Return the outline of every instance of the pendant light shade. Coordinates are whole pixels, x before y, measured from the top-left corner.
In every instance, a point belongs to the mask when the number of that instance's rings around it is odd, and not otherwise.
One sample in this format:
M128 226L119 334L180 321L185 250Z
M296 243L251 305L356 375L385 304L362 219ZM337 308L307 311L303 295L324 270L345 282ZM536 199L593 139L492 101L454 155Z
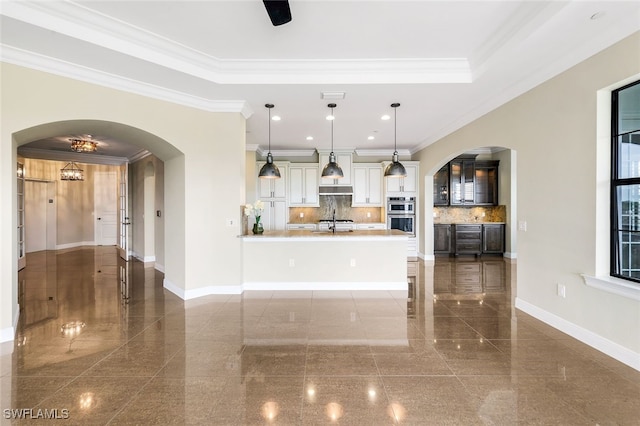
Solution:
M262 167L259 172L259 178L272 179L276 179L281 178L280 172L277 166L273 162L273 157L270 151L271 133L271 109L275 106L272 104L265 104L265 107L268 108L269 113L268 126L268 152L266 162Z
M392 158L392 162L385 168L384 177L403 177L408 176L405 167L398 161L397 142L397 108L401 105L398 103L394 103L390 105L394 110L394 152Z
M329 157L329 161L324 167L322 171L321 177L326 178L338 179L345 177L341 168L337 163L335 155L333 151L333 124L334 120L333 109L337 105L333 103L329 103L327 107L331 108L331 113L328 118L331 122L331 151Z

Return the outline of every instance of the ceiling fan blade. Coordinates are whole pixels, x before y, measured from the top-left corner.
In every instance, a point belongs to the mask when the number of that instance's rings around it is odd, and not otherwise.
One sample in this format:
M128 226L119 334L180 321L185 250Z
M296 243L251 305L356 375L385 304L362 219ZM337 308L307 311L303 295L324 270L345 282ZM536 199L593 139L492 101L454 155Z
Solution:
M287 23L291 21L291 13L288 0L263 0L264 5L272 23L274 26L278 26Z

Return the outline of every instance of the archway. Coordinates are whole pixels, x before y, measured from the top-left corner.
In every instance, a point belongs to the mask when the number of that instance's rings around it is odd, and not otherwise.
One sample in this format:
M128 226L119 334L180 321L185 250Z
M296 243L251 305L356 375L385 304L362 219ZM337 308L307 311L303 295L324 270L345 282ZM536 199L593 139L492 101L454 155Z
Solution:
M147 150L156 157L156 161L161 162L165 159L171 161L184 156L178 149L165 140L149 132L121 123L99 120L69 120L65 121L47 123L31 127L12 133L14 155L18 157L18 149L28 147L29 143L54 136L81 134L97 134L106 135ZM147 231L152 234L148 237L150 249L155 261L155 232L158 231L154 223L156 203L156 168L151 164L151 169L145 169L147 179L141 183L149 187L151 201L148 205L149 211L148 215L152 225ZM52 151L48 154L44 149L35 156L25 155L26 159L33 159L42 164L51 164L39 167L46 170L51 176L47 181L59 181L59 165L58 161L65 161L60 157L69 154ZM114 170L120 170L116 162L112 166L91 164L82 160L89 165L84 167L88 169L110 167ZM12 286L11 293L17 295L19 291L17 279L5 283ZM11 338L8 329L3 329L3 341ZM184 271L170 271L169 274L184 275ZM87 202L87 209L81 213L91 212ZM16 201L12 200L12 204L15 212ZM57 202L54 195L49 202ZM12 265L15 271L17 275L17 265ZM12 316L17 320L17 310ZM184 174L184 167L177 172ZM164 237L157 240L164 244ZM163 265L161 272L166 272ZM185 207L179 204L174 207ZM160 179L160 184L165 181ZM180 241L174 242L179 245Z
M424 228L422 232L423 237L422 252L427 260L434 260L433 242L434 236L433 230L434 222L433 212L434 202L434 176L443 166L456 157L465 153L473 153L483 155L488 155L492 158L500 161L499 187L498 189L500 205L505 205L505 257L513 259L517 257L517 242L516 238L517 232L517 175L516 150L504 147L476 147L476 148L451 152L444 155L435 162L431 162L431 167L424 172L423 180L424 188L423 192L422 217L421 223Z

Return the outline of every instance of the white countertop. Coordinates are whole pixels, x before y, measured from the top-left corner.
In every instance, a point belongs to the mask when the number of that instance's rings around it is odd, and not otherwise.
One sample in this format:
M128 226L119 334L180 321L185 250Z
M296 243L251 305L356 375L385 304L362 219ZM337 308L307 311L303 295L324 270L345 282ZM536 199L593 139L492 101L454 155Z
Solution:
M247 241L285 241L294 239L301 240L331 240L335 241L348 240L359 240L363 239L372 240L408 239L409 234L396 230L384 230L365 230L343 231L337 231L333 233L329 231L292 230L284 231L266 231L262 234L256 235L255 234L241 235L240 237Z

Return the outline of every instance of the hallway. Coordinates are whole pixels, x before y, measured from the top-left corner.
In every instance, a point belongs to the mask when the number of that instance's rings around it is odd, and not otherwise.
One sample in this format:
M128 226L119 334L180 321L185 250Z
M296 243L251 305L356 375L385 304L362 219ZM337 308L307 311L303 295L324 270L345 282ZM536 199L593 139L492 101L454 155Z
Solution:
M567 425L600 424L637 425L640 418L640 373L513 308L516 265L500 258L437 259L434 264L408 263L410 294L387 292L246 292L242 295L218 295L184 301L162 288L162 274L134 260L128 264L119 259L115 247L85 247L77 249L29 253L26 268L19 273L19 302L22 310L15 342L3 346L0 360L3 424L9 423L6 409L34 409L21 414L35 417L37 409L69 413L65 424L199 424L232 425L281 424L409 425L444 424L467 425L560 424Z

